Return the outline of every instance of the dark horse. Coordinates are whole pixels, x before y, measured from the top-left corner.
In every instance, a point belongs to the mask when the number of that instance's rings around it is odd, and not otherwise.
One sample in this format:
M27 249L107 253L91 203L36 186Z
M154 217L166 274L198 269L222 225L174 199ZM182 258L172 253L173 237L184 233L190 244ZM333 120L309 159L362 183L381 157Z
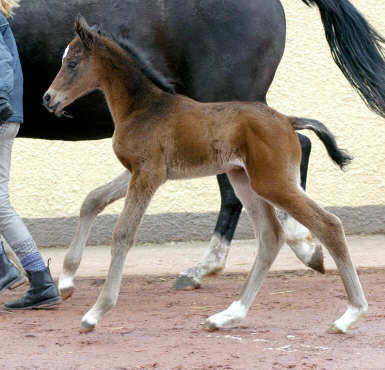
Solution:
M89 140L110 137L113 132L112 121L100 93L93 93L70 106L69 112L74 119L59 119L48 114L41 105L40 98L59 68L64 49L73 36L72 25L75 14L80 13L86 15L89 22L102 24L105 30L116 38L131 40L141 47L155 68L172 83L176 91L200 101L215 101L244 100L265 102L267 92L283 53L285 42L285 16L279 0L138 0L53 0L47 1L35 0L23 3L11 23L18 42L25 78L25 121L19 136L55 140ZM349 81L371 109L385 117L385 65L381 47L383 40L347 0L302 0L308 5L316 5L319 9L333 57ZM179 287L198 286L202 277L223 267L227 253L242 207L235 196L225 174L218 177L221 194L222 205L209 252L198 266L191 269L179 279ZM80 224L73 243L84 244L94 218L108 204L117 199L117 194L111 194L111 188L108 184L91 193L82 206ZM301 230L301 237L295 236L296 240L303 240L296 253L306 264L322 270L320 253L308 246L308 252L301 254L305 249L307 233ZM310 140L300 136L303 155L301 170L302 187L305 187L307 165L310 152ZM122 175L110 184L120 183L123 190L127 185L127 179ZM67 261L73 268L81 261Z

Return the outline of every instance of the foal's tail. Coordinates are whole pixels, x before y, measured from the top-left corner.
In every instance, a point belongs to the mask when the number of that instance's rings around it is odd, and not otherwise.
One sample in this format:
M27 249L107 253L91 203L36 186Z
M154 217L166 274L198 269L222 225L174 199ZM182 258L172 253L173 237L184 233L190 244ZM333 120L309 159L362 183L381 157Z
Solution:
M316 5L319 9L325 32L326 37L334 60L349 82L358 93L370 109L385 118L385 38L378 33L366 20L355 7L351 4L349 0L301 0L309 6Z
M353 158L348 154L348 152L338 147L334 136L328 129L324 124L319 121L305 118L293 117L289 117L290 121L292 125L295 130L299 130L308 129L314 131L317 136L323 143L326 148L329 155L334 162L339 165L342 170L345 165L349 164Z

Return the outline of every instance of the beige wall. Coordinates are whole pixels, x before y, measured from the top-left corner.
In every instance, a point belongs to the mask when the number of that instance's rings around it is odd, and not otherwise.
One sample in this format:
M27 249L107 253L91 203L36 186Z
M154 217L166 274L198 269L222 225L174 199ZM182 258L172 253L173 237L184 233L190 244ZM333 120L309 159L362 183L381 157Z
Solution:
M385 121L369 111L349 85L332 60L323 32L318 10L308 8L299 0L283 0L288 26L286 51L268 98L271 105L284 113L315 118L324 122L336 135L342 147L348 148L356 159L346 172L341 172L332 164L318 140L312 134L313 149L310 168L308 191L311 196L325 206L346 207L359 207L369 205L385 205ZM111 140L72 143L68 142L16 139L14 154L11 185L11 196L14 206L23 217L30 219L68 217L76 216L83 199L90 190L108 181L122 172L122 167L112 153ZM200 213L217 212L219 205L219 195L215 177L195 180L170 182L162 187L151 204L147 214L155 215L165 213ZM354 0L355 4L380 33L385 34L385 2L376 0ZM119 213L123 202L118 202L108 208L107 213L114 214Z

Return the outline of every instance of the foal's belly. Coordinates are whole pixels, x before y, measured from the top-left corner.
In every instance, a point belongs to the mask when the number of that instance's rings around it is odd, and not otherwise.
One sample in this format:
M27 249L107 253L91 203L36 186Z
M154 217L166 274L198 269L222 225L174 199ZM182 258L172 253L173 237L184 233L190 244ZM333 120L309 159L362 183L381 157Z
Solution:
M238 160L233 160L226 163L222 163L218 164L217 163L199 166L192 166L194 167L172 165L167 168L167 177L169 180L186 179L196 178L217 175L221 174L226 173L234 169L239 169L244 167L242 162Z

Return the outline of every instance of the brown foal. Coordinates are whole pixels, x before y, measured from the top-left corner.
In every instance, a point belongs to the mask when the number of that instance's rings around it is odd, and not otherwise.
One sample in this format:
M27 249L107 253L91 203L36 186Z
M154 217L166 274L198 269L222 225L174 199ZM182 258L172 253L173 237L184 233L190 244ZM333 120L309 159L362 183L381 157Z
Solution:
M108 275L103 288L95 304L82 319L82 331L92 330L105 313L115 305L118 297L123 267L128 250L134 242L135 235L144 213L152 197L159 186L168 180L199 177L226 173L252 221L259 247L254 265L239 299L231 304L227 309L208 318L205 327L212 330L242 320L246 315L257 293L266 274L285 240L285 234L274 210L273 205L285 211L315 234L330 252L335 261L343 281L348 297L348 309L331 327L331 332L344 332L367 311L367 303L348 251L342 225L338 218L322 209L303 192L299 185L300 147L295 130L310 128L321 139L333 160L342 167L351 158L337 147L333 136L321 122L285 116L263 104L246 102L200 103L188 98L162 90L156 80L143 67L134 51L126 45L125 49L104 35L90 27L80 15L75 22L76 37L69 44L63 56L62 67L43 98L44 103L48 109L58 115L62 114L65 107L82 95L94 89L101 89L104 93L115 124L113 139L113 151L131 175L123 210L113 232L112 256Z

